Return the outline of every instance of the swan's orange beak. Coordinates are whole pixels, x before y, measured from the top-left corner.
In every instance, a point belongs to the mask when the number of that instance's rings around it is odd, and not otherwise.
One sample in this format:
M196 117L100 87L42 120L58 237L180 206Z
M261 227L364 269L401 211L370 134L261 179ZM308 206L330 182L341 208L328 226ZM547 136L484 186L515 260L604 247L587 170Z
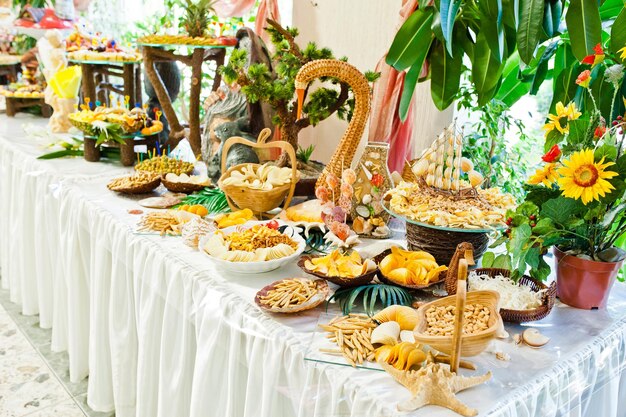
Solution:
M301 116L303 105L303 104L305 89L298 88L296 89L297 99L297 109L296 120L299 120Z

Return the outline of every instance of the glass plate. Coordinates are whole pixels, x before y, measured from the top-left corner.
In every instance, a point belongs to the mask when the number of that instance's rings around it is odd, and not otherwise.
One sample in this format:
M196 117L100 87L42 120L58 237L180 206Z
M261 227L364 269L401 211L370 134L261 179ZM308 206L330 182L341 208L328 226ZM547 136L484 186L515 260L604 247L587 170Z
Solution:
M184 43L176 44L169 44L147 43L140 43L136 44L139 46L156 47L169 47L173 48L180 47L187 47L192 49L203 48L201 49L222 48L231 48L235 45L200 45L182 44Z
M478 229L457 228L449 227L438 226L413 220L401 215L394 212L383 203L382 205L385 211L386 211L391 215L396 218L403 220L407 223L416 225L437 230L454 232L471 233L490 233L495 231L504 230L505 228L504 226L498 227Z
M342 355L337 355L320 352L321 348L330 349L338 349L337 345L326 338L327 332L318 326L321 324L326 324L335 317L342 314L338 312L335 314L325 312L320 314L318 321L309 346L304 359L308 361L335 365L353 367L345 359ZM383 369L375 362L364 361L363 364L357 365L357 368L374 370L383 372Z
M104 65L115 65L134 64L138 64L142 62L141 60L133 61L122 61L100 60L86 60L72 59L68 59L69 63L81 64Z

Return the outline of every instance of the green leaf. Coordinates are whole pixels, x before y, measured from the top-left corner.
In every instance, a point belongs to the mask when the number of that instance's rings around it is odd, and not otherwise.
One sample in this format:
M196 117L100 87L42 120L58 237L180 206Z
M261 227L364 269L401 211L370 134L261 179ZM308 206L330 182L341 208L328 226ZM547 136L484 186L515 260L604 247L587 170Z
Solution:
M575 82L579 72L579 65L574 65L563 70L554 83L554 92L552 102L550 108L550 113L555 114L556 105L559 101L566 105L575 98L578 87Z
M502 20L502 16L503 12L502 7L502 0L480 0L479 5L481 16L481 22L480 31L485 33L486 40L496 59L501 62L504 58L504 52L505 42L503 25Z
M550 60L555 53L559 42L555 41L546 48L538 61L535 74L533 78L532 85L530 90L530 94L535 95L537 94L539 88L548 75L548 65Z
M599 161L604 157L604 162L611 161L615 161L617 155L617 151L616 147L608 144L604 144L597 148L594 152L594 160Z
M514 253L522 251L532 234L530 225L526 223L512 229L510 243L510 247L513 252Z
M585 142L588 126L589 128L589 120L580 118L579 119L568 122L569 127L568 144L581 144Z
M603 21L613 19L623 10L624 6L624 0L607 0L602 3L599 9L600 16Z
M441 28L446 48L451 57L453 56L452 39L452 35L457 13L461 4L461 0L441 0L440 4Z
M407 118L415 88L420 73L422 68L422 64L412 66L409 70L405 75L404 83L401 97L399 105L399 113L401 121L404 122Z
M532 246L534 247L529 248L524 259L525 263L532 267L531 268L535 269L539 267L540 258L542 257L540 252L540 248L538 247Z
M540 37L544 11L544 2L540 0L519 0L519 14L520 18L519 25L517 32L517 40L518 48L522 61L529 64L533 57L535 49L539 42Z
M57 151L42 155L37 158L37 159L46 160L60 158L68 156L84 156L84 151L80 150L66 149L65 150Z
M588 55L593 54L593 47L597 44L601 42L602 27L597 0L571 0L569 6L566 16L566 22L574 55L580 62Z
M525 188L528 192L526 197L526 201L534 203L534 204L539 207L546 201L551 199L556 198L560 195L560 191L558 189L554 189L541 186L525 184Z
M618 52L618 50L626 46L626 8L623 8L613 23L611 29L610 48L611 52L616 53Z
M545 3L544 9L544 13L543 28L545 33L548 38L551 38L557 34L559 29L559 25L562 13L562 5L561 1L549 1Z
M488 46L484 32L479 32L477 39L472 62L472 80L476 89L478 97L478 103L480 106L484 105L494 96L504 68L504 65L498 61L491 50Z
M492 252L485 252L481 260L482 267L485 268L489 268L493 267L493 265L495 258L495 254Z
M495 259L493 263L493 268L497 268L511 270L512 268L512 264L510 256L506 254L499 254Z
M554 231L555 229L554 223L553 223L552 219L548 218L543 218L538 221L535 226L532 230L534 235L545 235L550 233Z
M569 68L573 64L577 62L571 50L570 44L565 42L558 45L555 55L553 75L556 80L564 69Z
M542 205L540 215L551 219L558 224L564 224L573 216L580 212L580 205L574 200L563 196L547 201Z
M564 138L564 135L557 130L555 129L551 131L550 131L546 137L545 139L544 148L544 153L548 152L554 145L561 143Z
M454 55L447 55L442 44L438 42L435 46L430 56L431 74L431 95L434 103L439 110L443 110L452 104L458 93L463 66L462 60L462 56L457 47L453 47Z
M433 21L433 8L428 8L424 9L420 8L415 11L400 28L393 41L386 58L386 63L400 71L415 65L421 66L428 52L433 39L433 34L431 29L431 25Z
M518 77L519 61L519 55L516 50L506 61L503 73L503 80L494 98L504 103L510 107L530 91L531 83L524 77Z

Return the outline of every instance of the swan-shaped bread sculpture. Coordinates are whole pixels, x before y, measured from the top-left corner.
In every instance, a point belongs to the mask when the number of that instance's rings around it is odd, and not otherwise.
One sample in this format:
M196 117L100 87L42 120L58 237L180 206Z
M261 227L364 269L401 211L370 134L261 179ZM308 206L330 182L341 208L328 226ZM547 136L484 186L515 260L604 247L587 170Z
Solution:
M322 59L312 61L304 65L299 71L295 79L295 85L298 96L298 104L297 119L299 119L302 111L305 90L312 81L321 77L332 77L346 84L352 89L355 103L353 114L347 129L330 161L318 179L316 187L326 184L326 177L330 172L340 178L343 168L349 168L364 131L370 110L370 97L371 91L369 83L364 74L355 67L345 62L333 59ZM334 194L339 197L340 193L337 189Z

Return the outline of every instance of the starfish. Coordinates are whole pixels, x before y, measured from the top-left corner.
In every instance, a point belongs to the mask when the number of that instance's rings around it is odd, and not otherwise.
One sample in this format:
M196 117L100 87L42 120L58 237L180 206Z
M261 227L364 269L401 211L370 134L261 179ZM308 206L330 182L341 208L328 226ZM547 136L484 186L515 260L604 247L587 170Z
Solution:
M454 394L461 391L483 383L491 378L491 372L481 376L471 377L460 376L450 371L448 367L434 362L431 354L429 352L425 366L416 371L401 371L384 362L379 362L383 369L387 372L398 382L411 392L412 398L403 403L399 403L397 407L399 411L413 411L426 405L440 405L466 417L476 416L478 411L469 407L458 400Z

